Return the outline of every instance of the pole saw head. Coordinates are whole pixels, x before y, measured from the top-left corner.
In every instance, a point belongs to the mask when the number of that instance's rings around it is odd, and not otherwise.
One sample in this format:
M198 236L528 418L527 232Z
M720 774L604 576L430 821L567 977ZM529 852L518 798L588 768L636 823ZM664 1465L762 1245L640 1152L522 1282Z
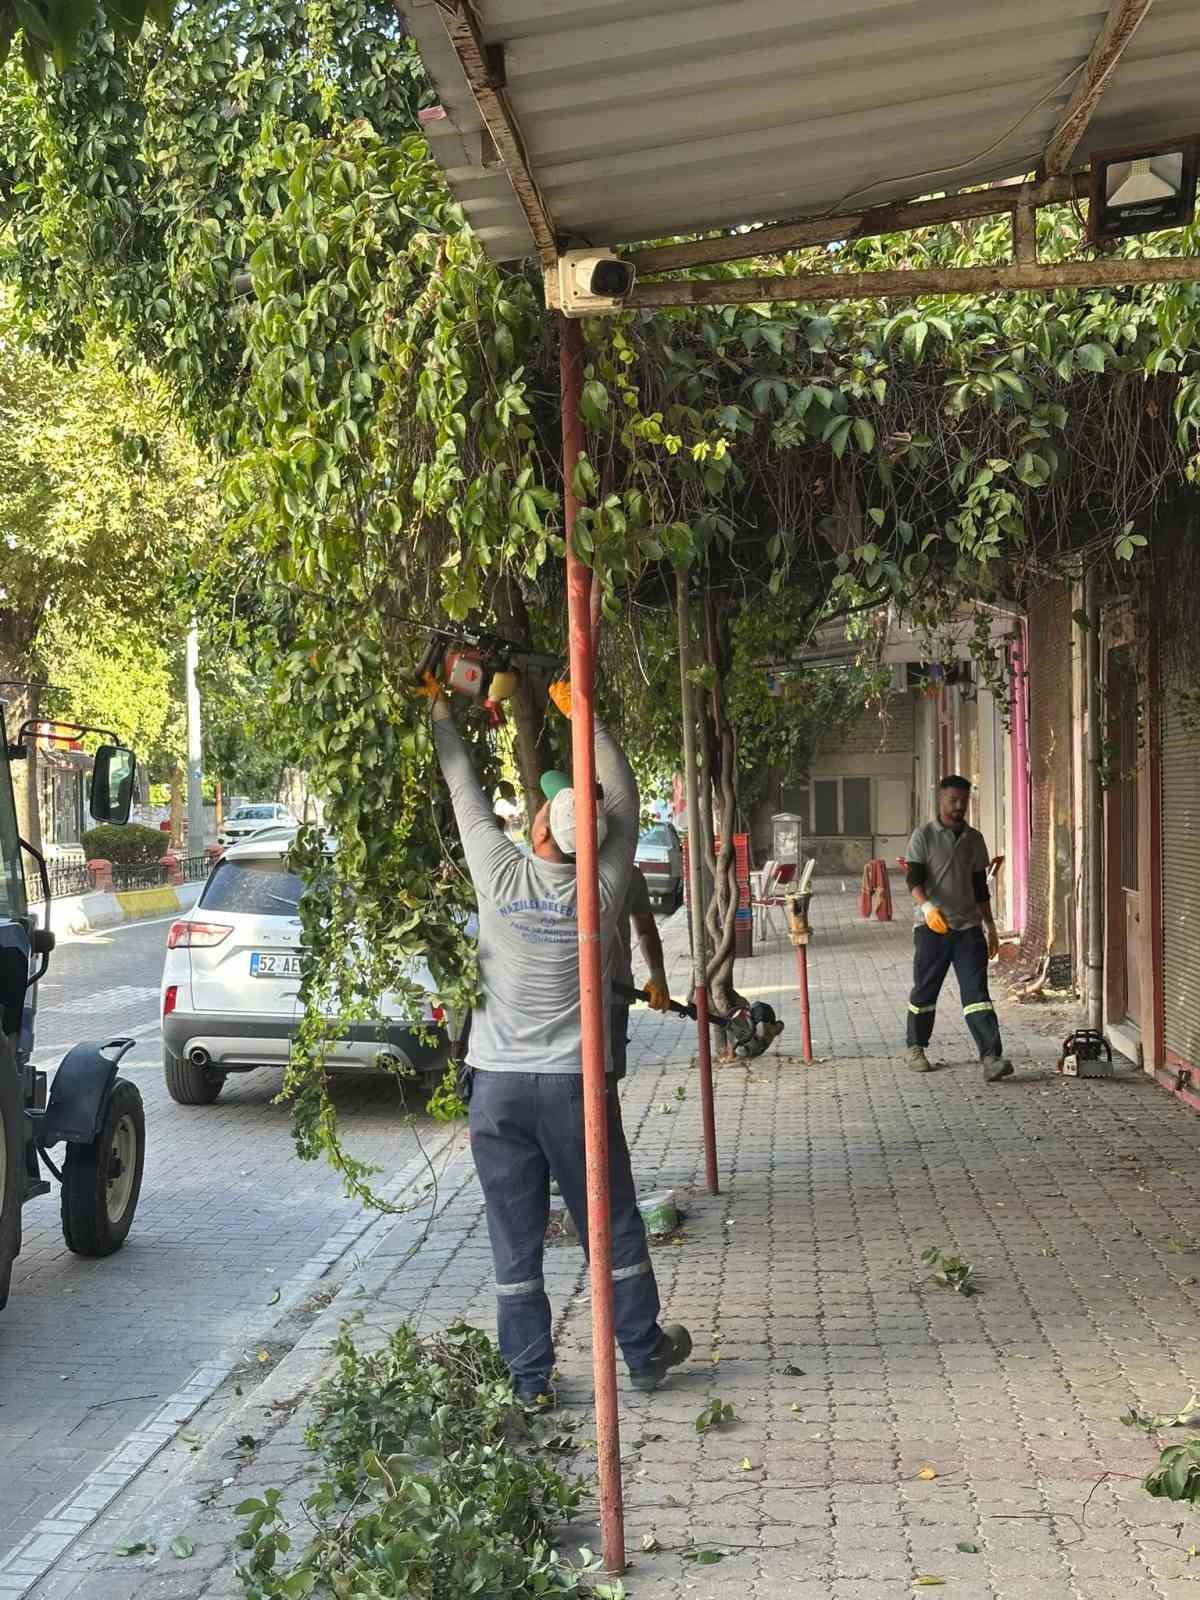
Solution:
M730 1055L740 1059L754 1058L763 1054L784 1029L784 1024L778 1020L772 1007L764 1001L756 1001L729 1015L709 1014L709 1023L724 1030ZM647 991L617 981L612 984L613 992L624 999L648 1001ZM671 1001L669 1009L674 1014L697 1019L696 1005Z
M751 1005L723 1019L713 1018L724 1030L730 1052L735 1058L745 1059L753 1058L763 1054L784 1029L784 1024L778 1020L772 1007L764 1001L756 1001Z
M526 650L519 642L486 631L448 628L417 624L429 633L429 641L417 665L416 678L420 682L426 673L433 673L449 691L460 694L481 706L491 727L499 727L504 722L502 702L511 697L517 687L521 673L529 669L540 670L553 677L561 668L561 659Z

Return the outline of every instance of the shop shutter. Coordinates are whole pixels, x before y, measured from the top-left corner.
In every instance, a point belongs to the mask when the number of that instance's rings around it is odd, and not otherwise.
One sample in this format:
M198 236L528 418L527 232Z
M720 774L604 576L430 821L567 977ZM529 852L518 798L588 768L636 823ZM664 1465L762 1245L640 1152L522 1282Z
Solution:
M1164 1036L1166 1047L1182 1061L1200 1069L1200 797L1200 733L1188 727L1174 695L1167 693L1162 713L1162 872Z

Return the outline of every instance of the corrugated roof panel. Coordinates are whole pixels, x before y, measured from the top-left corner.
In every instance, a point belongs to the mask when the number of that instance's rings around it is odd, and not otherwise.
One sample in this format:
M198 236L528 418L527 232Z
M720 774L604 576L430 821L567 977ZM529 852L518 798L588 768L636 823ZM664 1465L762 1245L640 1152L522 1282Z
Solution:
M662 236L863 206L1033 170L1109 12L1106 0L722 0L702 5L676 0L478 0L475 10L485 42L503 46L506 92L534 179L564 243L630 243ZM1191 132L1200 62L1200 29L1194 0L1156 0L1118 68L1081 150ZM400 0L453 127L462 133L461 160L444 129L429 133L465 210L496 260L530 252L529 228L501 168L482 169L481 122L445 34L436 0Z

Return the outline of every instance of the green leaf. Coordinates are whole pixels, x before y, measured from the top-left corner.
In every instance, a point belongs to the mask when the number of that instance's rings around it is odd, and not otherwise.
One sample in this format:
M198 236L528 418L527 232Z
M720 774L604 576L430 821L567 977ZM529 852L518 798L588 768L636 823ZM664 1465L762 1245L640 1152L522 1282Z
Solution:
M174 1556L178 1559L188 1559L195 1553L195 1542L188 1534L180 1534L171 1539L169 1548Z
M861 450L868 453L874 449L875 439L875 432L871 423L866 418L858 417L853 420L852 426L855 439Z
M711 1549L703 1549L690 1554L690 1558L696 1565L703 1566L715 1564L726 1558L724 1553Z
M967 1541L959 1541L956 1545L956 1549L960 1552L965 1553L976 1554L980 1553L980 1547L974 1543Z
M1104 371L1106 362L1105 351L1101 346L1094 343L1087 343L1076 348L1075 357L1079 364L1086 370L1099 373Z

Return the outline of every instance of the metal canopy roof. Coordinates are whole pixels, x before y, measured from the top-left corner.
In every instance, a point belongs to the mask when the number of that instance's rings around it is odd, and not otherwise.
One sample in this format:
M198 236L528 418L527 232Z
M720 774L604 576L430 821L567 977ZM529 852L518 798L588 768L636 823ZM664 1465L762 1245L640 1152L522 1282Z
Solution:
M398 0L442 102L422 119L433 150L487 253L498 262L523 258L536 248L528 215L540 205L559 245L618 244L862 207L1030 172L1040 165L1071 102L1089 82L1097 92L1083 108L1073 165L1083 165L1090 150L1178 138L1197 129L1196 85L1200 80L1200 25L1193 0L941 0L472 0ZM474 87L449 31L470 29L478 49ZM1116 28L1116 50L1097 72L1088 57ZM524 203L510 173L523 165L532 181ZM513 137L495 138L498 115ZM479 104L492 105L488 131Z

